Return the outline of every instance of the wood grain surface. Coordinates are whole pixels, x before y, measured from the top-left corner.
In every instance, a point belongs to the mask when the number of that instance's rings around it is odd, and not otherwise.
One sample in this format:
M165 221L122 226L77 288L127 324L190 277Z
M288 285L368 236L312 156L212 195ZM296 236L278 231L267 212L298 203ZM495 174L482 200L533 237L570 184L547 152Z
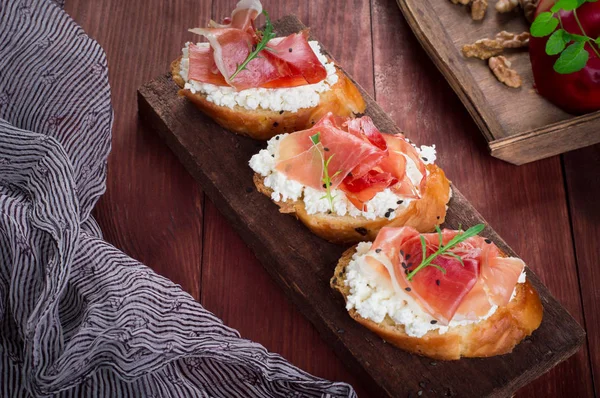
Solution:
M393 0L308 2L279 0L264 2L275 18L293 12L300 16L350 74L379 101L400 127L422 143L436 142L441 155L440 163L473 204L516 251L521 254L555 296L588 331L589 346L516 394L525 397L594 397L591 367L600 381L598 295L594 277L599 256L597 227L600 211L593 187L600 164L598 146L516 168L488 156L484 140L463 105L421 48ZM350 382L362 397L373 396L345 367L310 324L288 300L209 200L204 201L198 186L152 130L139 125L135 100L138 86L166 71L171 60L178 56L183 43L194 37L185 30L227 14L235 1L159 0L96 0L66 0L66 10L107 51L115 112L112 154L110 158L107 191L95 211L107 240L181 285L227 323L306 370L320 376Z
M582 116L572 116L549 102L535 92L533 75L527 49L504 51L505 55L522 78L522 87L515 89L499 83L485 62L474 58L464 58L461 53L462 46L484 38L492 38L500 31L519 33L529 30L529 26L522 14L517 12L502 14L496 12L491 1L485 18L481 21L475 21L470 18L467 7L453 4L449 1L431 0L396 0L419 40L455 91L478 125L488 143L491 155L517 165L541 159L600 142L600 111Z

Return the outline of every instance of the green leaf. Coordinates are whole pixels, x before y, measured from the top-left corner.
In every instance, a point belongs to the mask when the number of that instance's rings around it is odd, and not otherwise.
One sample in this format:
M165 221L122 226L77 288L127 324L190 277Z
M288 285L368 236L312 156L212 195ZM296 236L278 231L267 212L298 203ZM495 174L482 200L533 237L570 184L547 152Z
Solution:
M584 36L576 34L569 33L565 32L565 38L569 41L581 42L585 42L588 40L587 36Z
M595 45L596 43L599 47L600 45L600 37L598 37L595 41Z
M563 10L567 11L571 11L579 7L582 3L578 4L583 1L583 2L586 0L560 0L555 3L555 4L551 9L552 12L555 13L562 9Z
M585 42L577 42L568 46L561 54L554 65L554 70L560 74L568 74L576 72L584 68L589 57L588 51L584 49Z
M549 55L555 55L561 53L565 49L566 45L569 41L565 34L566 32L562 29L558 29L550 36L546 44L546 53Z
M530 33L535 37L543 37L548 35L554 31L559 24L559 20L553 16L553 13L549 12L545 12L538 15L531 26Z
M310 138L314 145L318 145L320 141L320 132L317 132L317 133L311 136L310 137Z

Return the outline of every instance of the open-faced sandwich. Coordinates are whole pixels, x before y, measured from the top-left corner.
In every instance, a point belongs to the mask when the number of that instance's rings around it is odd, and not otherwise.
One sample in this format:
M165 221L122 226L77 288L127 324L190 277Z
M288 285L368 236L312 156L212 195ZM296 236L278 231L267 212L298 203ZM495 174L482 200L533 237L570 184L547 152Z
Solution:
M342 294L351 317L380 336L386 341L407 351L438 359L451 360L463 357L487 357L510 352L523 339L540 326L543 311L539 296L526 277L525 264L521 259L508 257L490 240L476 235L485 227L481 224L464 231L444 230L422 235L412 228L383 228L373 243L361 243L345 252L339 262L330 285Z
M451 195L450 183L440 168L435 165L435 147L415 147L401 134L382 134L367 115L356 119L336 117L330 112L309 129L289 134L279 135L268 141L268 146L250 159L250 166L255 171L254 182L259 191L272 198L280 207L281 212L294 214L313 232L323 238L336 243L355 243L365 240L373 240L383 226L410 226L422 232L429 232L444 221L448 202Z
M172 77L181 88L180 93L188 98L200 109L225 128L237 133L264 140L284 132L291 132L308 128L329 111L341 117L364 112L365 103L359 91L346 75L322 52L317 41L308 41L308 30L282 37L276 37L267 14L258 0L241 0L231 15L221 25L211 20L207 28L197 28L190 31L206 38L208 43L186 43L181 57L171 64ZM254 25L255 20L261 13L266 15L266 24L263 31L257 30Z

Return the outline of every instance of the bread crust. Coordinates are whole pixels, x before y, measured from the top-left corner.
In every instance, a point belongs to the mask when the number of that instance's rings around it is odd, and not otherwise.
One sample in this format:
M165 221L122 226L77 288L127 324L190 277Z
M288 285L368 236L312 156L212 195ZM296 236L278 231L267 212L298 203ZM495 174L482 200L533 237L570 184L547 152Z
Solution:
M494 314L482 322L450 328L445 334L439 334L437 330L428 331L423 337L413 337L406 334L403 325L398 325L388 315L382 322L378 324L359 315L355 309L349 310L349 315L356 321L381 337L387 342L404 350L420 355L440 360L456 360L462 357L487 357L504 354L511 352L515 346L540 326L543 314L543 308L538 294L527 279L525 283L517 285L515 298L506 306L498 308ZM345 301L351 290L344 283L346 276L346 269L356 251L356 245L343 253L340 259L330 282L330 286L341 294Z
M410 226L421 232L430 232L434 230L435 226L444 222L446 213L446 205L449 200L450 182L446 177L442 169L435 165L427 165L429 173L424 191L421 198L413 201L405 210L397 213L394 219L380 218L369 220L364 217L341 216L322 213L314 214L307 214L303 200L280 202L275 202L280 208L280 212L293 214L299 219L314 233L322 238L334 243L343 244L350 244L375 239L380 229L386 226L396 227L405 226ZM259 192L271 197L273 190L264 185L264 177L254 173L254 182Z
M178 94L185 96L191 101L202 111L223 127L233 132L259 140L267 140L279 134L286 133L308 129L323 117L326 113L331 112L337 116L350 117L364 112L366 106L365 102L357 88L341 69L336 64L338 82L328 90L320 94L320 101L316 107L300 109L296 112L283 111L281 112L261 109L249 110L239 106L232 108L217 105L207 100L206 95L199 93L193 94L190 90L184 89L185 82L179 73L181 57L171 63L171 72L173 80L181 89Z

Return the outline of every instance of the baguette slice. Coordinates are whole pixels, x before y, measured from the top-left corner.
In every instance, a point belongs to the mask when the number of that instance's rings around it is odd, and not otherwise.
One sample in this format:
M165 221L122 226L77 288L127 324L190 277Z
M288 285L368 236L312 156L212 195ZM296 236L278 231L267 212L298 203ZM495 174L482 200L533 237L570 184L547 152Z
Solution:
M259 140L267 140L279 134L286 133L308 129L330 111L337 116L348 117L364 112L366 105L358 89L340 68L336 66L339 81L328 90L320 94L320 101L316 107L300 109L296 112L285 111L281 112L261 109L249 110L239 106L232 108L217 105L207 100L206 95L199 93L193 94L190 90L184 89L185 82L179 73L181 57L171 63L171 70L172 78L181 89L178 93L188 98L202 111L223 127L233 132Z
M280 212L293 214L299 219L316 235L331 242L341 244L348 244L375 239L380 229L386 226L410 226L421 232L430 232L434 230L435 226L444 222L446 211L446 205L449 199L450 183L441 168L436 165L431 164L427 166L429 172L424 192L421 198L413 201L405 210L396 212L396 217L392 219L378 218L371 220L364 217L341 216L334 214L319 213L315 214L307 214L303 200L293 201L275 202L280 208ZM273 190L264 185L264 178L255 172L253 181L259 192L271 197Z
M518 284L515 298L509 302L508 306L498 308L492 316L478 323L454 327L440 335L437 330L428 331L423 337L413 337L406 334L403 325L397 324L388 316L378 324L359 315L354 308L349 311L350 316L356 321L381 337L387 342L412 353L440 360L456 360L462 357L487 357L509 353L522 340L538 328L542 320L543 308L539 297L529 280L522 284ZM343 283L346 279L346 269L356 251L356 247L352 247L342 254L330 283L332 288L342 294L345 300L350 293L350 289Z

